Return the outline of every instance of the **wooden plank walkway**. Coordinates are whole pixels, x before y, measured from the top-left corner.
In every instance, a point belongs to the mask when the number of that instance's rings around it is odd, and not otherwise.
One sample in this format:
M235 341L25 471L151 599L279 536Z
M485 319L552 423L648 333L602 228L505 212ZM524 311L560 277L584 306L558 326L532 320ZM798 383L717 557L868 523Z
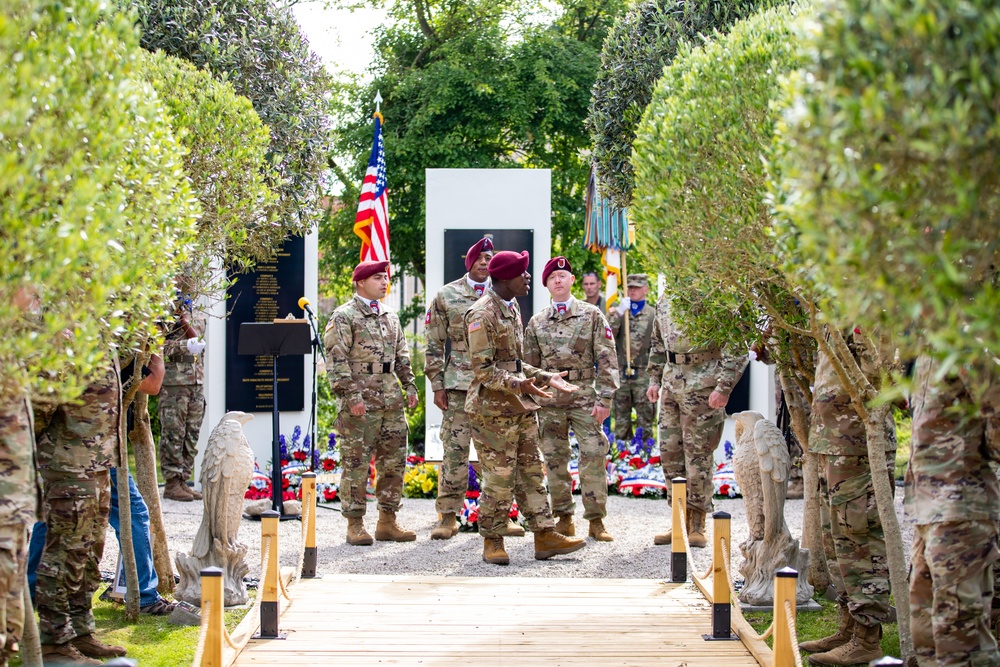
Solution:
M493 667L615 666L756 667L756 661L741 642L705 642L701 635L711 631L711 606L693 585L643 579L582 579L329 575L320 579L300 580L291 592L294 598L281 617L280 630L288 633L286 640L251 640L234 664L240 667L254 665L456 665L481 664Z

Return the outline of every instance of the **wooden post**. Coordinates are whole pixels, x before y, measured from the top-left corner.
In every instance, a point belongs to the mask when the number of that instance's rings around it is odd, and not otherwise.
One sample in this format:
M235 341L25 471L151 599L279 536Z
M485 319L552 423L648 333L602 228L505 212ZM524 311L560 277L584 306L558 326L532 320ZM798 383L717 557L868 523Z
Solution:
M731 522L731 515L721 510L712 514L714 539L713 550L713 569L712 592L713 614L713 629L711 635L703 635L704 640L738 640L738 636L731 632L731 598L726 567L727 556L730 548Z
M313 471L302 474L302 511L305 522L304 529L304 549L303 568L301 574L301 578L315 578L317 561L316 536L316 511L317 507L316 490L316 475Z
M790 632L789 625L789 619L793 629L795 625L795 608L797 579L798 571L786 566L775 573L775 585L773 614L774 630L774 667L795 667L795 661L794 653L795 649L793 643L798 640L794 632ZM790 602L790 620L789 614L786 610L785 602Z
M265 559L265 548L267 548L266 557L267 565L260 588L261 599L260 618L260 631L259 638L279 639L279 586L278 529L280 514L274 510L269 510L261 513L262 533L262 567Z
M202 623L207 623L208 627L200 667L223 667L224 599L223 570L218 567L208 567L200 571L201 587L201 610L209 609L207 620L202 618Z
M687 556L682 532L684 523L684 519L682 515L686 516L686 479L679 477L671 480L672 486L672 521L671 544L672 557L671 564L671 581L676 583L685 582L687 577Z

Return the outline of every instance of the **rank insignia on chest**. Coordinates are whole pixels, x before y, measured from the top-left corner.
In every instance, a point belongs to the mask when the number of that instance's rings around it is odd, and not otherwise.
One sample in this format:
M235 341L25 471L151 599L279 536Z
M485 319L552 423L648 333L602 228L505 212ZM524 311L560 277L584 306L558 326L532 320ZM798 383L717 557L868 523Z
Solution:
M608 340L612 340L613 339L613 335L612 330L610 326L606 326L605 329L605 335Z
M471 333L476 331L480 329L481 327L481 323L477 321L475 321L469 324L468 331Z
M431 309L428 309L428 310L425 317L425 325L429 325L431 321L432 313Z

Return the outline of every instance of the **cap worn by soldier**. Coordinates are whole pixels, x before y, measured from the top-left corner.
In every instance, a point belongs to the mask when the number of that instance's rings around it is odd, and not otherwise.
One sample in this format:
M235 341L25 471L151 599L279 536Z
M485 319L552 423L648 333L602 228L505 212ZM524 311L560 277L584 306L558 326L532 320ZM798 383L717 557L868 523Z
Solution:
M385 272L389 264L389 261L362 261L355 268L352 275L352 282L360 282L380 272Z
M511 251L501 251L493 256L488 266L489 275L495 280L511 280L523 274L527 269L530 260L528 251L523 251L519 254Z
M627 287L648 287L649 283L647 274L629 274L627 278Z
M465 258L465 268L469 272L478 259L482 252L491 252L495 249L491 238L487 236L480 240L468 249Z
M564 270L571 274L573 273L572 268L568 260L562 256L558 256L550 259L543 268L542 275L542 285L545 285L550 274L556 270Z

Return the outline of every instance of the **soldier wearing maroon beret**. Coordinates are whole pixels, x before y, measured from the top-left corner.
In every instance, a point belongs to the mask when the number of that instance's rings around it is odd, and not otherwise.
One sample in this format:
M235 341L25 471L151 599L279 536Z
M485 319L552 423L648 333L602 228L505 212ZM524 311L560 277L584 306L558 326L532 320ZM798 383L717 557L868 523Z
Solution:
M483 472L482 494L480 498L479 529L484 538L483 561L504 566L510 562L504 547L506 520L514 496L527 520L528 527L534 534L535 558L541 560L575 551L585 545L583 540L568 538L555 532L544 484L544 477L538 447L538 428L534 413L539 408L536 397L552 398L542 387L550 387L561 392L573 392L578 388L566 382L560 373L548 373L523 362L523 328L516 297L527 295L530 289L529 258L527 251L519 253L505 251L495 254L487 267L493 284L465 315L467 345L474 376L468 391L465 408L470 418Z
M369 463L374 453L377 476L376 489L379 516L374 539L396 541L415 541L415 533L401 529L396 522L396 514L401 502L405 465L407 425L405 419L403 389L406 395L406 406L416 407L417 393L406 341L398 316L380 303L389 288L388 261L366 261L357 265L352 275L356 296L335 310L326 328L324 339L327 358L328 379L335 398L338 411L335 427L339 435L343 473L340 486L342 513L348 520L347 542L352 545L372 545L372 536L365 530L363 520L366 510L366 488L369 471Z

